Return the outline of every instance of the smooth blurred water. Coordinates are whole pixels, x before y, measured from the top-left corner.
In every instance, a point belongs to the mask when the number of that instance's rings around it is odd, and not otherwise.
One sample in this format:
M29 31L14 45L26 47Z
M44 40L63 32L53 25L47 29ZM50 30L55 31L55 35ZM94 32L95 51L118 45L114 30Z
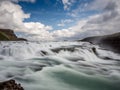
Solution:
M0 45L0 81L6 81L4 80L15 79L19 84L20 82L25 89L26 90L120 90L120 55L106 50L99 47L86 42L1 42Z

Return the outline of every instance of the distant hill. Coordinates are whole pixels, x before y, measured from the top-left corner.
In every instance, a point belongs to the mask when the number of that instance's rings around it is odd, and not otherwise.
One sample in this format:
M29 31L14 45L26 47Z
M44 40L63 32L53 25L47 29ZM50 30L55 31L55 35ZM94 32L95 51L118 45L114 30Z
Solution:
M7 29L0 29L0 41L28 41L26 39L22 38L18 38L15 34L13 30Z
M97 44L101 47L105 48L109 50L111 50L115 52L120 53L120 32L118 33L117 33L109 35L100 36L88 37L82 40L78 40L81 41L86 41L90 42L94 44Z

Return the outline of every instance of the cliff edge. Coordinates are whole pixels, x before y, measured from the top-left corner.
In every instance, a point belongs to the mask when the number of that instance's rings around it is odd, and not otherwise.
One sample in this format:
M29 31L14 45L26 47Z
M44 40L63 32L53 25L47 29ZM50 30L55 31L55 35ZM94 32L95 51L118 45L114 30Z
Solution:
M117 33L109 35L98 36L92 37L88 37L82 40L79 41L86 41L90 42L94 44L96 44L103 48L113 51L117 53L120 53L120 32L118 33Z
M0 41L28 41L26 39L22 38L18 38L15 34L13 30L7 29L0 29Z

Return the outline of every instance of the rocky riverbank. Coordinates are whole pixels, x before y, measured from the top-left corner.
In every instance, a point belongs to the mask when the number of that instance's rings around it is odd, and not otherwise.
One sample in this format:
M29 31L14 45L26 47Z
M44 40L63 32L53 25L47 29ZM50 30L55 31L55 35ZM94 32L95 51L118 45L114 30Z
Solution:
M92 37L88 37L82 40L78 40L81 41L86 41L90 42L94 44L96 44L103 48L114 51L115 52L120 53L120 32L118 33L113 34L109 35L99 36Z
M24 90L22 86L21 85L16 83L15 80L7 80L9 81L1 82L0 83L0 90Z
M0 41L28 41L26 39L22 38L18 38L15 34L13 30L7 29L0 29Z

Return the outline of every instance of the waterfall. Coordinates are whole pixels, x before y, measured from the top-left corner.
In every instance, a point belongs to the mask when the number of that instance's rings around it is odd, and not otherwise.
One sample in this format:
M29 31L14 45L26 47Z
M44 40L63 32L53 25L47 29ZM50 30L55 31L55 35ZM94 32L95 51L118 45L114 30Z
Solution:
M26 90L120 90L120 55L115 53L111 51L106 50L98 46L90 44L91 43L85 42L17 42L13 41L15 42L1 42L0 45L0 81L4 81L10 79L14 79L22 84L22 85L25 89Z

